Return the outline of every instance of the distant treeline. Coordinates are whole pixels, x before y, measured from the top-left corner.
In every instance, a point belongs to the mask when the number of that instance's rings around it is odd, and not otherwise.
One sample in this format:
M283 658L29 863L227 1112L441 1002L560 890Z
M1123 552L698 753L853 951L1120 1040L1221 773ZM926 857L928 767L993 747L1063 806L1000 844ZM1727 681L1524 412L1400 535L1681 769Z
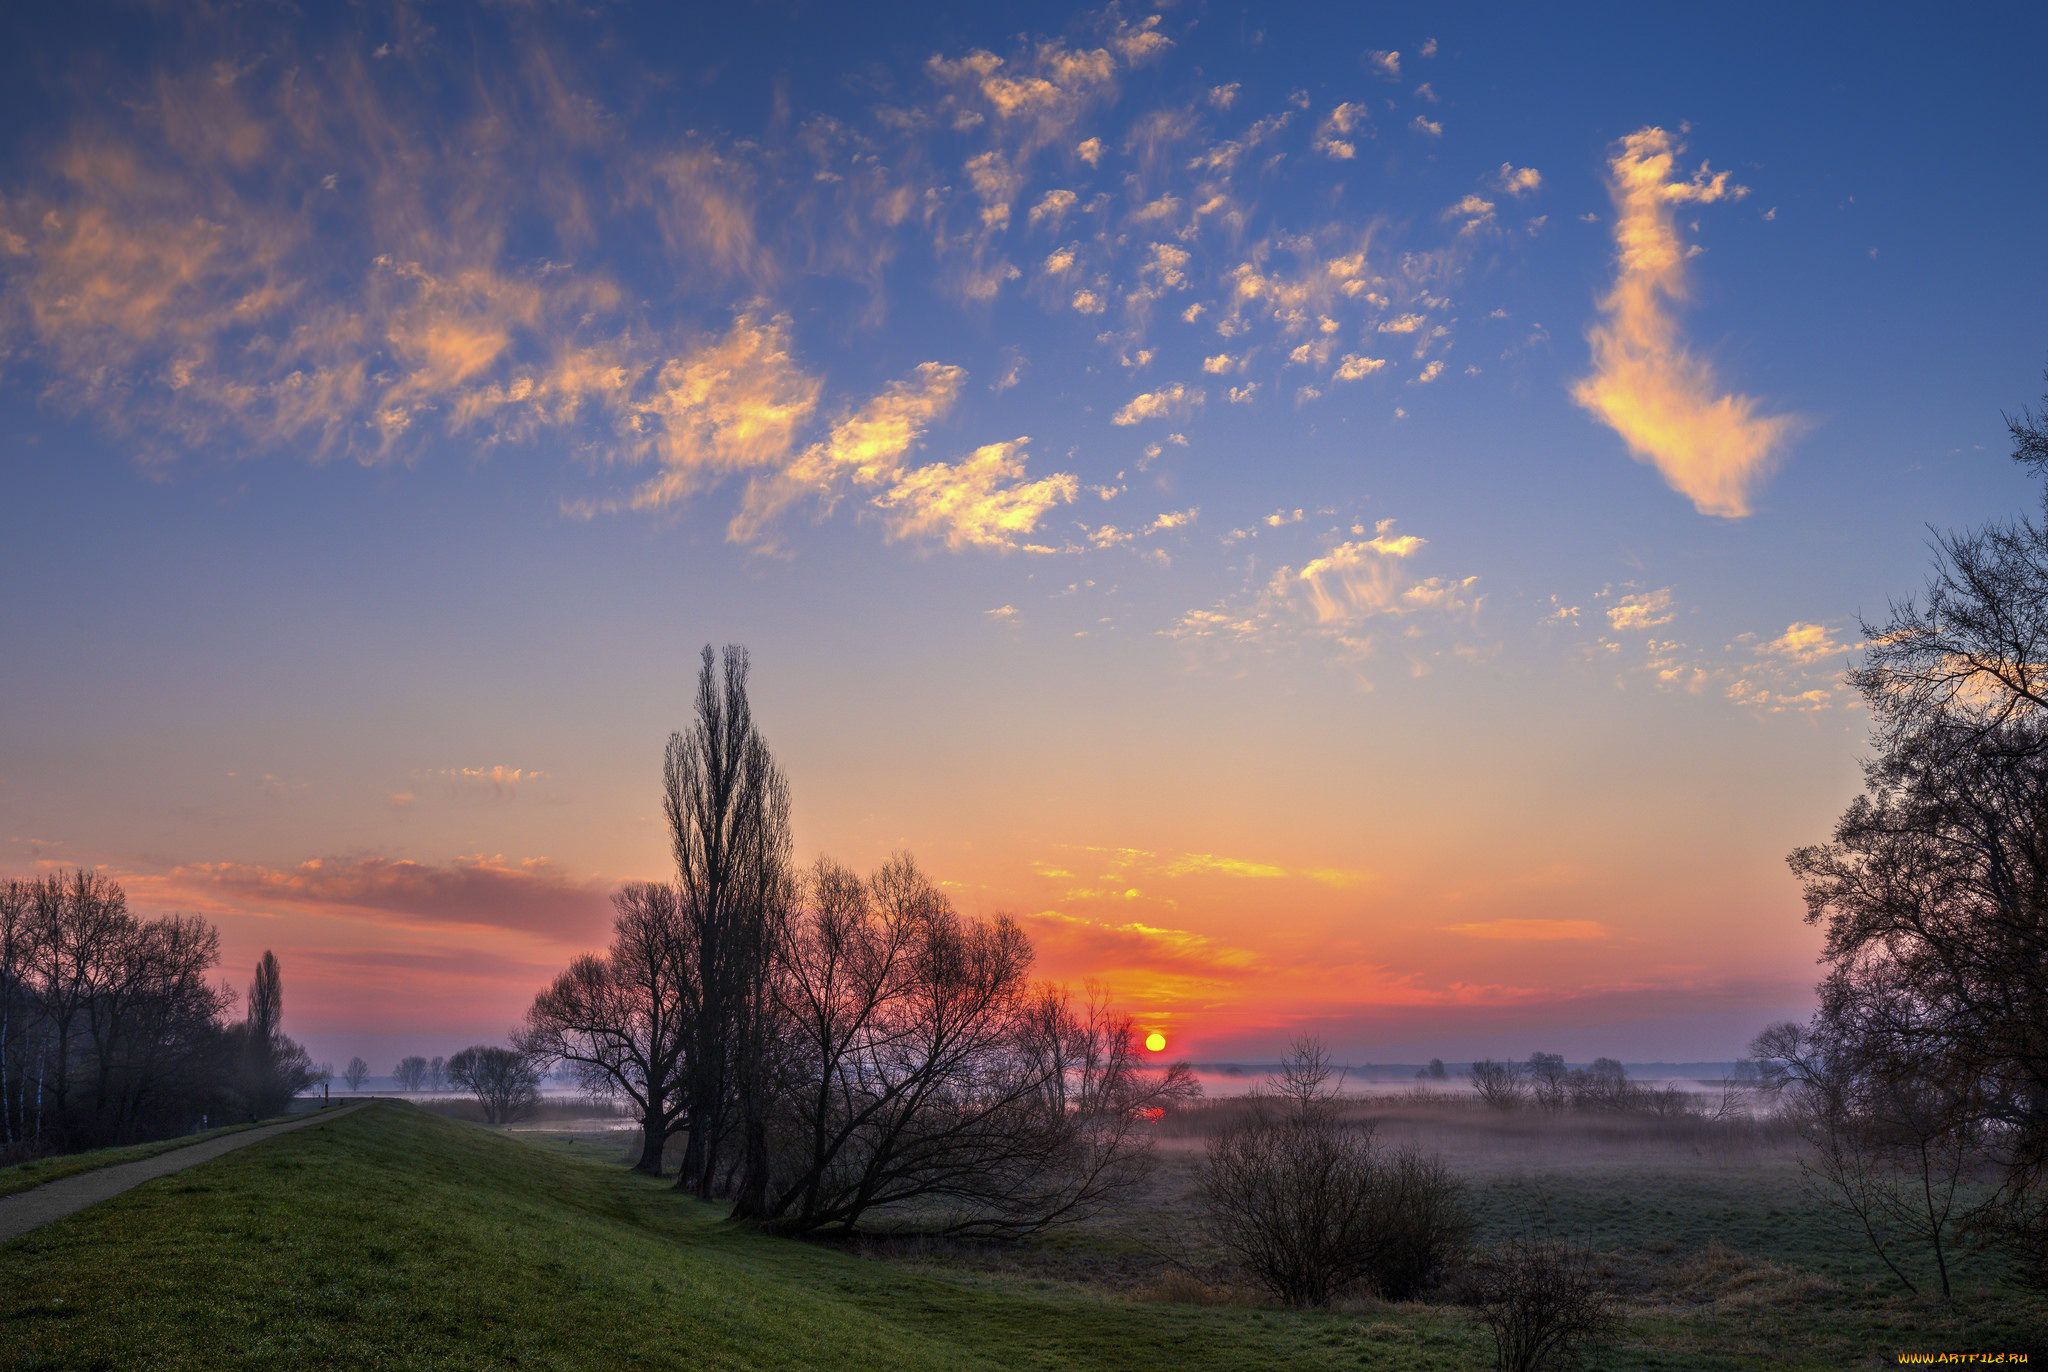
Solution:
M0 883L0 1155L20 1157L140 1141L183 1133L201 1122L274 1114L313 1079L304 1051L281 1032L282 994L278 963L266 951L251 986L245 1018L233 1020L235 992L208 979L218 961L218 932L197 915L172 915L146 921L130 913L121 887L95 872L84 871Z
M1598 1058L1585 1067L1568 1067L1560 1054L1535 1052L1524 1062L1479 1061L1472 1064L1470 1075L1477 1096L1488 1105L1505 1110L1527 1107L1551 1111L1573 1110L1612 1113L1644 1113L1675 1116L1698 1113L1711 1107L1691 1093L1673 1084L1659 1088L1630 1080L1624 1065L1613 1058ZM1725 1114L1734 1108L1735 1094L1725 1088L1715 1109ZM1758 1077L1754 1064L1748 1064L1747 1076L1752 1083ZM1443 1077L1440 1062L1433 1076Z

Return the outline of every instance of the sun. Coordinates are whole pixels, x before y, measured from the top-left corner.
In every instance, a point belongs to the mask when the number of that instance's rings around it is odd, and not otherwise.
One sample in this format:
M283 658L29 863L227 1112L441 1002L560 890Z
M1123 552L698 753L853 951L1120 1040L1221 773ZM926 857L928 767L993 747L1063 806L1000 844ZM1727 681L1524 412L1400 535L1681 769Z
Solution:
M1145 1040L1145 1045L1148 1050L1155 1053L1163 1051L1167 1045L1166 1036L1157 1029L1148 1034Z

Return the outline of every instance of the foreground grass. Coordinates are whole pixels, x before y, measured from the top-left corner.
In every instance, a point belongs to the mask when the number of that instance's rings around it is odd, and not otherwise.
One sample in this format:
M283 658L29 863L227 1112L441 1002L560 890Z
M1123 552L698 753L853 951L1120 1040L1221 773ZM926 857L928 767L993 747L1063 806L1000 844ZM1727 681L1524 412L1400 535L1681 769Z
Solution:
M67 1176L145 1159L210 1139L257 1127L251 1123L243 1123L159 1141L42 1158L0 1169L0 1197L11 1195Z
M1107 1233L1073 1232L991 1263L944 1244L909 1262L758 1235L618 1164L618 1140L519 1138L382 1102L162 1180L0 1248L0 1368L635 1368L1172 1369L1374 1368L1410 1372L1490 1367L1491 1341L1457 1309L1369 1304L1331 1313L1134 1300L1126 1290L1074 1278L1136 1243L1158 1253L1135 1214ZM1497 1178L1481 1199L1490 1226L1592 1232L1625 1299L1625 1337L1593 1365L1638 1370L1889 1366L1900 1349L2042 1351L2039 1304L1980 1291L1952 1304L1906 1300L1861 1281L1737 1252L1726 1239L1764 1240L1790 1198L1755 1173L1717 1181L1718 1195L1678 1196L1645 1177L1586 1179L1584 1193L1546 1177ZM1722 1236L1698 1248L1672 1233L1690 1224ZM1796 1223L1793 1249L1812 1242Z
M1137 1304L1058 1287L947 1280L820 1247L738 1230L656 1181L397 1105L378 1104L349 1117L267 1141L47 1227L0 1250L0 1368L158 1368L322 1367L441 1368L1024 1368L1233 1369L1362 1367L1459 1370L1490 1363L1490 1345L1455 1312L1419 1310L1397 1318Z

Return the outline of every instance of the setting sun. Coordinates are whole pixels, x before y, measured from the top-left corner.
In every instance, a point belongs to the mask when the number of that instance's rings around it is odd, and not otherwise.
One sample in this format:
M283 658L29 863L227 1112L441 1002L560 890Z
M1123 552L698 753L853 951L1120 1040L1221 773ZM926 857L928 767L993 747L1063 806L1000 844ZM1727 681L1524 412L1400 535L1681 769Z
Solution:
M1163 1051L1167 1045L1166 1036L1161 1032L1156 1030L1149 1033L1145 1040L1145 1045L1148 1050L1155 1053Z

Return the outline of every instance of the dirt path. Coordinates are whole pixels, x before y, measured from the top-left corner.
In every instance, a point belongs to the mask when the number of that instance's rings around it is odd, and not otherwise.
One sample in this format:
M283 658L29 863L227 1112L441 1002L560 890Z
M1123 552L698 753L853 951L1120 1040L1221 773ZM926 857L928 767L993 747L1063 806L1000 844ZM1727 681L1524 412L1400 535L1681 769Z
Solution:
M0 1245L34 1230L152 1180L208 1162L225 1154L280 1134L350 1114L362 1106L351 1105L315 1112L301 1118L247 1130L136 1161L73 1175L0 1199Z

